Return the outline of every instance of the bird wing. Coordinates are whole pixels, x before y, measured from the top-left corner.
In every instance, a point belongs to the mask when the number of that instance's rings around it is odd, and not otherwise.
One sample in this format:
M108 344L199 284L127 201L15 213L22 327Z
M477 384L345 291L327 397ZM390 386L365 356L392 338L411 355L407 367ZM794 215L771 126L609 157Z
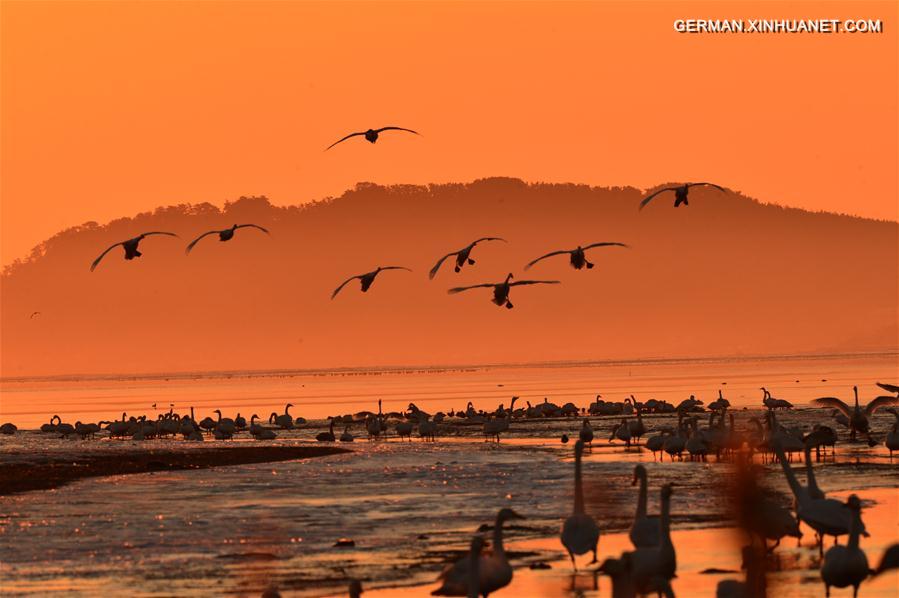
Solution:
M90 270L94 271L97 266L103 258L109 251L118 246L123 244L123 242L119 242L114 244L109 247L96 258L91 265Z
M403 270L407 271L412 272L412 270L406 267L398 266L387 266L385 267L381 267L380 269L381 271L388 270Z
M888 392L899 393L899 386L884 383L876 382L877 386Z
M554 280L524 280L522 281L518 281L510 283L510 286L528 285L539 284L560 284L560 281Z
M470 247L473 247L479 243L487 241L492 241L496 240L500 241L507 242L507 240L503 238L497 237L483 237L476 240L470 244Z
M537 258L529 263L524 267L524 271L530 269L533 265L542 260L556 255L569 254L572 252L569 250L560 250L558 251L554 251Z
M828 407L837 409L844 413L847 417L851 416L852 410L846 403L839 399L834 397L823 397L812 400L812 404L819 406Z
M342 289L344 286L353 280L359 278L364 275L356 275L351 277L346 280L338 287L334 291L331 296L332 301L336 296Z
M879 396L867 404L865 410L867 416L872 416L879 408L899 405L899 397L893 396Z
M271 233L265 228L261 226L254 224L249 223L251 224L242 224L238 225L235 227L236 229L248 227L252 227L258 229L267 234Z
M653 193L641 201L639 208L641 210L655 197L660 194L667 191L675 191L678 187L667 187L669 188L664 188Z
M452 256L456 255L460 252L456 251L457 252L452 252L446 255L439 259L435 265L429 272L429 279L433 279L444 261L448 258Z
M611 246L630 247L627 245L622 243L616 242L601 242L597 243L593 243L582 248L585 250L590 249L596 247L607 246Z
M213 230L202 234L191 242L186 248L185 253L188 255L195 245L203 238L207 236L213 234L218 233L221 231Z
M327 147L325 151L327 151L338 144L350 138L355 137L353 136L365 135L365 132L356 132L348 135L335 142L329 146Z
M378 133L389 130L397 130L409 132L417 135L421 135L416 131L406 128L394 126L387 126L376 130L375 132Z
M154 231L150 232L142 233L141 237L142 236L145 237L153 235L165 235L169 236L178 237L178 235L174 233L163 231Z
M482 284L474 285L462 287L456 287L448 289L448 294L456 294L468 290L476 288L491 288L497 285L493 283L484 283Z
M698 186L702 186L704 185L711 186L721 191L725 191L726 190L722 187L713 183L707 182L698 182L696 183L687 183L686 185L689 189L689 187Z

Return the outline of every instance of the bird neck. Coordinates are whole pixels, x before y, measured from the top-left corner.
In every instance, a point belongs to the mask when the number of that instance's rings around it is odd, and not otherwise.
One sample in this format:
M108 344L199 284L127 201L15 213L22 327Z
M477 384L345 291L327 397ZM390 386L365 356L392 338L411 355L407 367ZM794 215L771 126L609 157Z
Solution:
M861 524L861 518L860 509L852 509L852 518L850 522L848 546L849 550L858 550L859 546L859 540Z
M663 494L661 498L660 519L661 539L662 543L671 544L670 531L670 496Z
M638 475L640 484L638 497L637 512L636 514L638 518L642 518L646 516L647 506L647 477L646 473L641 471Z
M582 514L585 512L584 505L582 481L581 451L575 450L575 484L574 491L575 495L574 506L574 514Z
M806 502L807 496L806 492L799 483L791 467L788 465L787 460L783 451L779 446L774 446L774 451L781 465L790 488L800 505Z
M804 453L807 479L807 486L809 490L818 490L812 463L810 455L811 451L811 445L807 444L804 449Z
M503 519L497 516L493 532L494 554L502 558L506 557L505 556L503 541Z

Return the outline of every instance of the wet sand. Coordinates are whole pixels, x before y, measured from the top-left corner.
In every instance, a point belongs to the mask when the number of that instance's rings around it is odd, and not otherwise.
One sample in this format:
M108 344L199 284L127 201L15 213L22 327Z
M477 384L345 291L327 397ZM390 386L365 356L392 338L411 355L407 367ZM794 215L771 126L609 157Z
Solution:
M5 454L0 466L0 496L36 490L45 490L55 488L82 478L204 468L305 459L349 452L345 449L332 446L238 446L199 448L186 451L182 449L133 449L96 452L74 456L52 455L29 455L27 459L9 460L10 454Z

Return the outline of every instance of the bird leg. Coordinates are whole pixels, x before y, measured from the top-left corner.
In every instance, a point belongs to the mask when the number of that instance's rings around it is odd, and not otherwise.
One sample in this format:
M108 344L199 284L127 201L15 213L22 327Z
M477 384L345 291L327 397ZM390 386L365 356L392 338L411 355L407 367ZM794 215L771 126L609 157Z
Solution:
M511 309L514 307L512 303L511 302L507 300L505 306L507 309Z
M461 269L458 265L454 267L454 271L457 273L459 273Z
M587 261L585 264L588 269L590 269L594 268L594 264Z
M469 265L473 265L475 264L475 260L468 258L467 262Z

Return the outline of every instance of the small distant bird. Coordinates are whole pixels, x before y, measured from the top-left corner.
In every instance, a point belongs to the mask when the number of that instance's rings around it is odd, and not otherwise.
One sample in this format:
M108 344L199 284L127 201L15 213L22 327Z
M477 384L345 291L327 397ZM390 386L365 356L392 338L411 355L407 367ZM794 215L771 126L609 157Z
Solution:
M113 244L97 257L91 265L90 270L94 271L97 266L106 254L115 247L121 245L125 251L124 259L131 260L137 257L141 257L142 253L138 249L139 243L146 237L153 235L164 235L176 237L179 236L171 232L157 231L141 233L140 235L131 239Z
M41 313L40 311L35 311L30 315L29 319L33 319L37 316L42 314Z
M378 140L379 134L385 131L393 130L409 132L417 135L421 135L416 131L405 128L393 126L387 126L377 129L369 129L363 132L358 132L352 133L346 136L332 144L324 151L326 151L346 140L356 136L364 136L366 140L373 144Z
M715 184L707 182L699 182L697 183L689 183L679 186L664 188L653 193L641 201L639 209L642 210L653 198L662 193L669 191L675 191L675 200L674 207L678 207L682 204L689 205L688 198L688 189L695 186L701 186L706 185L711 186L721 191L725 191L725 189Z
M625 244L616 242L601 242L588 245L584 247L580 246L571 250L559 250L548 253L532 261L523 268L527 270L538 262L547 258L558 255L569 254L570 264L573 268L579 270L585 268L592 269L595 265L586 260L585 250L597 247L612 246L629 247Z
M438 260L434 267L429 271L429 278L433 279L444 261L454 255L456 264L454 268L454 272L458 273L466 262L470 265L474 265L475 261L470 258L471 251L479 243L487 241L500 241L507 242L505 239L497 237L484 237L476 240L460 250L449 253Z
M267 234L270 234L268 230L256 224L235 224L230 228L219 230L214 230L204 233L191 242L186 248L185 253L189 254L192 249L200 240L209 235L218 234L220 242L225 242L231 240L234 236L236 230L241 228L250 227L258 229Z
M378 274L383 271L392 269L403 270L411 272L409 268L398 266L388 266L386 267L379 267L375 270L370 272L350 277L341 284L332 294L331 299L333 300L346 284L355 279L359 279L361 284L361 290L363 293L368 291Z
M514 282L510 282L514 275L510 272L504 282L498 283L487 283L462 287L456 287L448 290L448 294L456 294L468 290L476 288L493 288L493 297L492 301L498 306L505 306L508 310L514 307L509 298L510 290L512 286L541 284L560 284L560 281L530 280L526 280Z

